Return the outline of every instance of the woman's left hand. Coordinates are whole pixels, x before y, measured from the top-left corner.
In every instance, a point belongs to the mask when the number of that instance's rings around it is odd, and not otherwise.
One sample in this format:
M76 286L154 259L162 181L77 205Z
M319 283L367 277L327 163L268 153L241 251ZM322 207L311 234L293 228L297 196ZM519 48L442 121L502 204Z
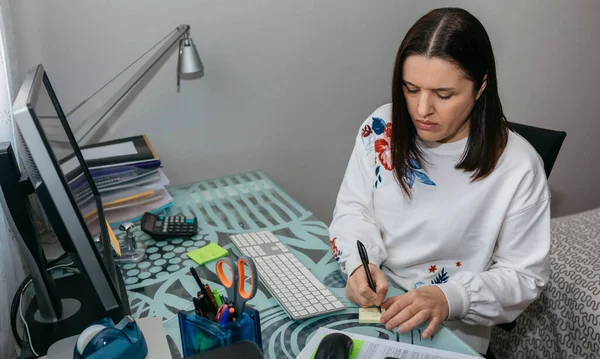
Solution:
M439 324L447 319L449 312L447 300L442 290L436 286L427 286L412 290L403 295L391 297L382 303L381 307L387 310L381 315L381 322L386 324L386 329L391 330L396 327L399 333L403 333L408 332L422 323L427 321L429 324L422 334L422 338L426 339L434 334Z

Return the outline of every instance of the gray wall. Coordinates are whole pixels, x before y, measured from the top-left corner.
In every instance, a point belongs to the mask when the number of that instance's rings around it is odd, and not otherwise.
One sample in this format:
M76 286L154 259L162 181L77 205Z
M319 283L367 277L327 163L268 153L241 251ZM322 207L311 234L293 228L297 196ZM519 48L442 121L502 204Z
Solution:
M69 110L180 23L188 23L207 70L203 79L183 82L180 94L175 92L175 50L155 71L118 112L121 117L104 138L147 133L163 161L172 183L178 184L262 168L320 218L328 222L358 126L375 107L390 101L390 80L396 49L411 24L429 9L449 4L464 7L479 17L489 32L497 58L501 96L509 120L567 131L568 135L550 180L554 198L554 217L600 206L598 155L600 151L599 81L598 70L600 1L455 1L341 0L313 1L239 0L219 1L197 0L62 1L14 0L12 6L19 43L20 78L29 66L42 62L47 69L65 108ZM94 103L75 117L90 111Z

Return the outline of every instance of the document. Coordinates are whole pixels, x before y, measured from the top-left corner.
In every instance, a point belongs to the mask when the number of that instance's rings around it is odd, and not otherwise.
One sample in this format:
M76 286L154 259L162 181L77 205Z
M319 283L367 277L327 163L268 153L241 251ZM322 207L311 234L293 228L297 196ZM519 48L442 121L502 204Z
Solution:
M355 344L352 352L349 358L364 359L380 359L391 358L414 359L465 359L482 358L480 357L436 349L429 348L372 337L343 331L339 331L321 327L317 331L305 347L300 353L297 359L312 359L322 338L331 333L342 333L352 338Z

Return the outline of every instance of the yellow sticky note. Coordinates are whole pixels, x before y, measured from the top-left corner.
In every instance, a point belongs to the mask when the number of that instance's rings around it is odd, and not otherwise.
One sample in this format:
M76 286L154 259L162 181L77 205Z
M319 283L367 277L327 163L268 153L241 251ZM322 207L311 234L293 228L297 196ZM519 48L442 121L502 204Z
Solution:
M205 246L189 252L187 254L189 257L200 265L209 262L213 261L228 254L227 250L212 242Z
M359 323L381 324L380 323L380 318L382 313L386 311L382 307L382 312L380 313L377 307L371 307L369 308L360 308L359 311Z

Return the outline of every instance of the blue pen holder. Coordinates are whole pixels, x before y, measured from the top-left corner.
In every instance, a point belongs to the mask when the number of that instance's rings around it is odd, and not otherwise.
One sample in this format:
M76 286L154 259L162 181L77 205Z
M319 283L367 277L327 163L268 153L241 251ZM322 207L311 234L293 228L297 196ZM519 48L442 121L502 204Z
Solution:
M201 352L231 344L238 341L247 340L255 342L262 352L262 339L260 327L260 319L259 312L252 308L246 307L242 315L232 322L225 325L221 325L217 323L199 315L194 311L180 311L178 315L180 331L182 342L183 357L190 356Z

